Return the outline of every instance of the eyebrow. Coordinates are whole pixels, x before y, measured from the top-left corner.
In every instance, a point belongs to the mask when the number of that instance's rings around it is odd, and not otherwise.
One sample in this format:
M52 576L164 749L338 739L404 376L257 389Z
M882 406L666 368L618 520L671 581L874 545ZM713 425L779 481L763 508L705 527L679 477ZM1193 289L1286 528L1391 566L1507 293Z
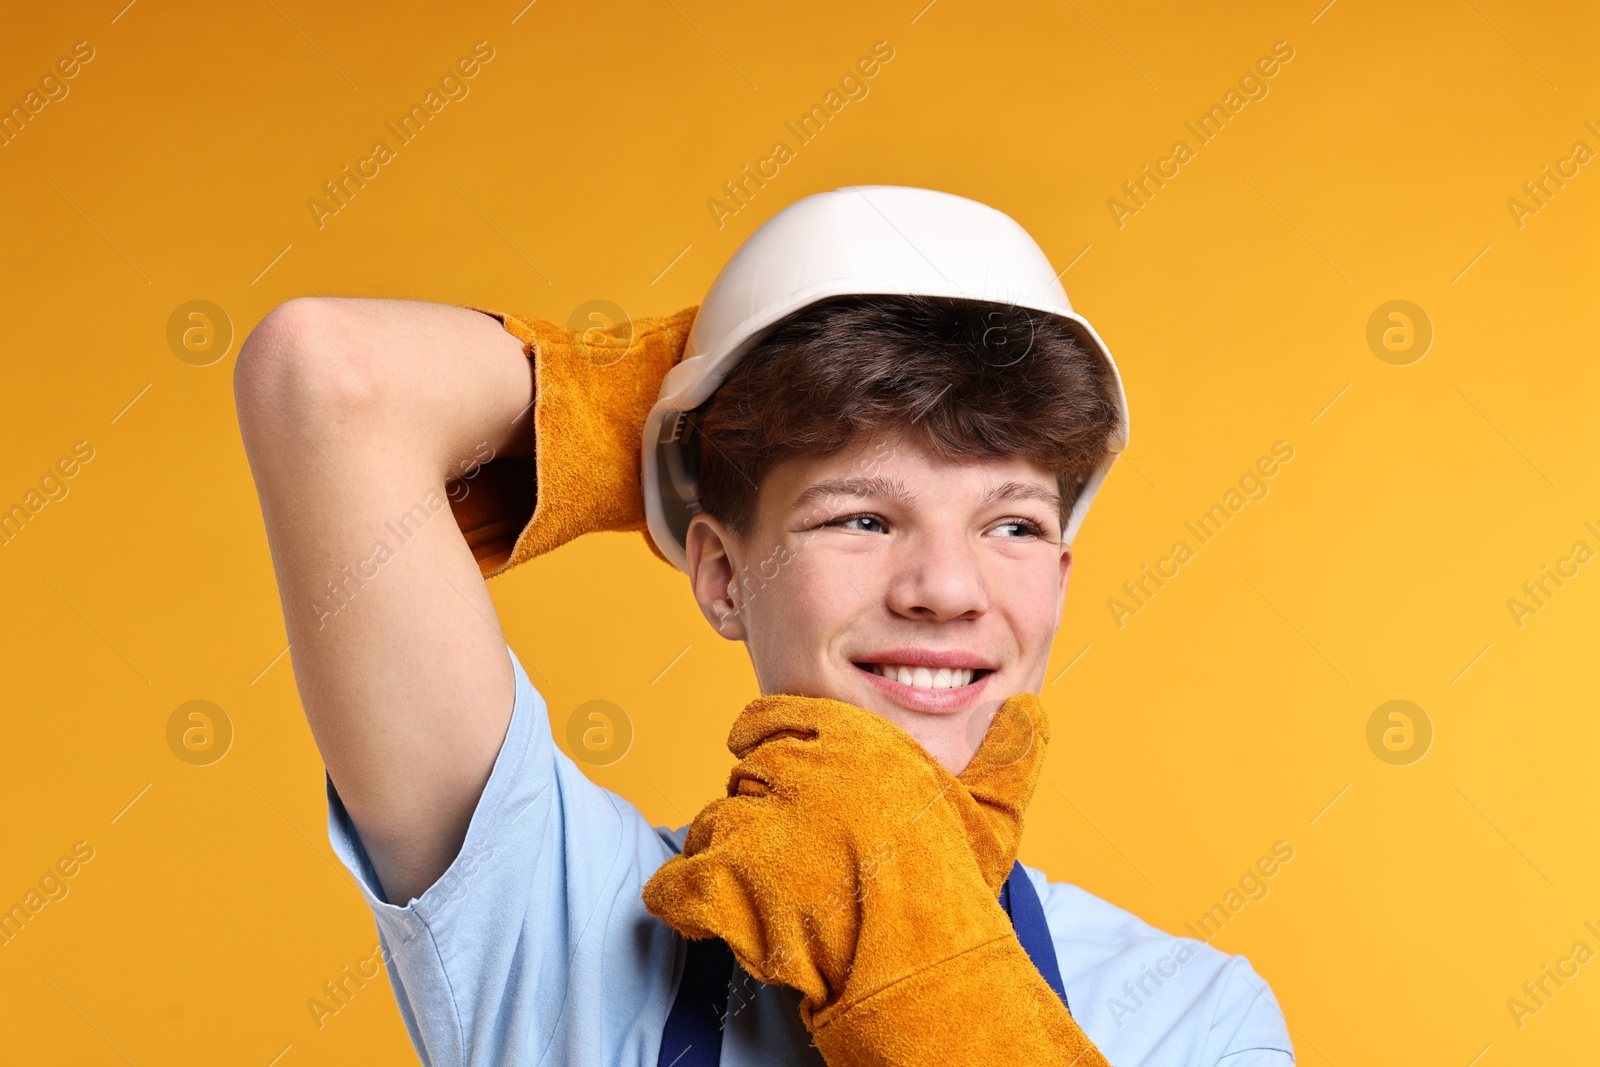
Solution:
M1009 481L991 489L985 495L981 503L986 504L1006 500L1034 500L1047 504L1053 511L1058 511L1061 503L1060 495L1037 484L1015 481Z
M790 505L793 511L834 496L844 496L860 498L873 497L911 504L917 499L900 480L874 476L869 477L850 477L815 483L802 492ZM1012 480L990 488L979 502L980 506L1007 500L1035 500L1045 504L1054 510L1059 510L1061 499L1058 494L1036 484Z
M915 494L911 493L901 481L877 476L863 477L855 476L816 483L804 490L791 504L791 510L798 510L808 505L823 501L833 496L872 497L893 500L909 504L915 501Z

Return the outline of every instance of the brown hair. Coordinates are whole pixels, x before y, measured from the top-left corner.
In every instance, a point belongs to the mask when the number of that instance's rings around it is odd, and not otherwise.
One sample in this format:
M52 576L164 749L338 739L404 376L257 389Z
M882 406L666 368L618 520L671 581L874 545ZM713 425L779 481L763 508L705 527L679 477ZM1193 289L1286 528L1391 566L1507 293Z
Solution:
M807 307L780 321L739 361L709 400L688 415L697 439L700 506L744 538L755 528L759 488L770 469L795 456L827 457L870 436L901 434L945 461L1022 456L1057 474L1063 527L1084 482L1105 455L1119 419L1108 369L1067 322L1046 313L1012 305L927 296L875 295L832 298Z

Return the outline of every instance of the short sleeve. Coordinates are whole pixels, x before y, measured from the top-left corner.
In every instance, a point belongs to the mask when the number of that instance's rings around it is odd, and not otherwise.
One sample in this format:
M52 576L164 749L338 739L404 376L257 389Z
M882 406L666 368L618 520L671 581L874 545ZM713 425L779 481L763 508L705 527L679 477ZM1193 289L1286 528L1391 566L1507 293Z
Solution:
M1074 1018L1111 1063L1124 1067L1182 1064L1198 1067L1288 1067L1296 1061L1281 1010L1267 982L1257 974L1246 957L1231 955L1200 939L1174 936L1147 923L1131 913L1070 883L1049 882L1042 873L1025 867L1041 898Z
M1224 981L1210 1029L1210 1040L1215 1044L1203 1061L1222 1067L1287 1067L1296 1060L1281 1009L1269 985L1254 969L1246 957L1233 955L1226 966Z
M676 851L671 833L653 828L628 801L593 784L553 742L546 704L509 648L515 676L515 702L506 737L472 817L461 850L444 874L419 897L399 906L386 900L358 834L330 779L327 784L330 840L375 915L384 962L412 1042L425 1067L564 1062L654 1064L678 966L680 938L646 911L639 894L653 871Z

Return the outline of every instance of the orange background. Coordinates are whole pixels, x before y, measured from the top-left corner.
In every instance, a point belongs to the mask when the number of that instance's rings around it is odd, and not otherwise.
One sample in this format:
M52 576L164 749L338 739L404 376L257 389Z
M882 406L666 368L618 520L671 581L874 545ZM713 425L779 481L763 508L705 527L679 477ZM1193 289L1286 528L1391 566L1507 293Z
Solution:
M81 840L94 855L0 954L0 1058L21 1063L415 1063L388 986L379 980L318 1029L306 1001L377 942L372 919L328 849L321 765L297 703L266 542L235 423L230 377L241 337L276 303L307 293L473 302L561 321L589 299L657 315L697 303L721 263L760 222L797 197L853 182L948 189L1000 207L1034 233L1121 362L1132 410L1132 442L1086 522L1046 695L1058 735L1031 818L1023 859L1179 933L1281 839L1295 854L1214 941L1251 959L1282 1001L1301 1064L1544 1064L1600 1057L1600 963L1590 962L1519 1028L1506 1003L1600 925L1595 644L1600 627L1600 565L1588 563L1519 628L1506 603L1581 540L1600 550L1595 327L1600 176L1591 162L1520 226L1506 202L1600 126L1592 5L1505 3L1214 5L828 3L764 10L714 3L398 5L356 12L290 0L235 6L112 2L11 12L0 48L0 102L16 102L84 39L96 55L0 154L7 387L0 394L0 508L19 502L78 440L94 455L0 553L7 733L0 749L0 907L19 902ZM755 690L747 659L701 621L681 575L652 558L637 536L595 535L493 582L503 619L557 721L591 698L615 701L633 721L632 750L593 775L662 824L680 825L721 788L728 722ZM481 39L495 50L469 87L319 230L306 204ZM1106 605L1279 440L1295 451L1255 500L1119 629ZM720 229L706 202L777 139L881 39L895 58ZM1120 229L1107 204L1281 40L1294 59ZM172 711L197 698L223 708L235 736L220 762L192 767L167 745ZM1435 335L1423 359L1396 367L1368 348L1368 317L1395 298L1423 308ZM180 361L165 336L173 309L199 298L224 308L235 337L208 367ZM1392 766L1367 745L1368 718L1395 698L1420 706L1434 737L1420 761Z

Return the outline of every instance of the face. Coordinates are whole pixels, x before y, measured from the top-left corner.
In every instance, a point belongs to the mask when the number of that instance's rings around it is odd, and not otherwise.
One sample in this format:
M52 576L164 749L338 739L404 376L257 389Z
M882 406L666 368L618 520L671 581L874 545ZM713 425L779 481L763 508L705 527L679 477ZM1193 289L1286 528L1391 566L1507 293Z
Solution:
M773 469L761 487L757 525L741 540L712 515L697 515L689 528L686 547L693 592L708 620L725 637L746 642L762 693L829 697L875 711L906 729L951 773L960 774L984 738L989 721L1008 696L1041 690L1051 643L1061 619L1072 556L1061 540L1055 475L1021 458L947 463L902 438L870 441L825 459L795 458Z

